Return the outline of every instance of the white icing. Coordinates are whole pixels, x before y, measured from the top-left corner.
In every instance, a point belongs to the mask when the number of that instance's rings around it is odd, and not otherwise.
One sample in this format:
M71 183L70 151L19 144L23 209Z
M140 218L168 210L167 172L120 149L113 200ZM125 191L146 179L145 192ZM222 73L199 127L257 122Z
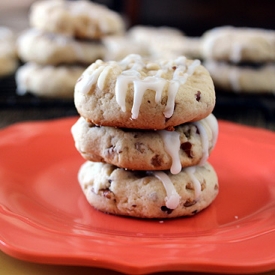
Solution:
M80 78L77 82L75 86L76 91L77 90L81 90L84 93L88 93L93 85L97 83L99 77L104 68L105 67L100 65L104 62L100 60L98 60L87 68L84 72Z
M199 165L204 165L207 160L209 156L209 152L208 150L209 146L209 142L207 133L202 121L196 121L198 122L194 122L194 123L197 127L199 131L201 139L202 145L202 157L199 163Z
M200 133L203 153L199 165L204 165L207 160L209 156L209 151L213 149L216 144L218 135L218 122L216 118L212 113L205 118L199 121L192 123L197 126ZM170 170L171 174L176 174L180 172L182 167L181 165L180 156L179 151L180 153L180 135L177 131L172 131L160 130L159 133L160 134L164 144L165 151L169 154L172 159L172 164ZM211 132L211 138L210 139L208 134L207 135L207 130ZM211 149L210 147L209 138L211 141Z
M212 132L212 150L216 144L218 136L219 127L218 126L218 122L216 118L213 114L211 114L207 116L204 120L206 121Z
M170 118L173 114L174 110L174 106L176 95L178 91L180 85L179 81L170 81L168 89L168 98L166 106L164 112L164 114L166 118Z
M231 59L229 60L235 63L239 63L241 61L242 45L236 42L235 42L232 47L232 48L229 59Z
M153 90L156 92L155 101L158 102L160 101L162 92L166 82L164 79L153 77L148 77L143 80L144 81L136 80L133 81L134 85L134 99L132 109L132 118L134 119L138 118L139 111L142 101L144 93L145 93L147 89Z
M237 69L232 67L229 72L228 75L229 80L231 87L233 90L233 91L237 92L241 90L239 82L239 76L240 74Z
M100 89L103 90L104 88L104 87L106 80L108 74L112 68L112 66L106 66L102 71L98 78L97 84Z
M195 174L196 170L196 166L191 166L193 167L188 167L183 170L187 173L191 180L194 186L195 194L195 200L198 200L201 194L201 185L199 181L196 177Z
M161 171L155 171L151 173L162 182L167 194L166 200L166 204L167 208L171 209L175 209L179 204L180 200L180 197L175 188L168 175Z
M158 132L160 133L160 134L164 143L164 147L166 152L171 156L172 160L172 164L170 170L171 173L174 174L178 174L181 170L182 168L179 154L180 146L180 135L179 133L175 131L170 131L162 130Z
M190 77L194 72L197 67L201 64L200 60L195 60L190 64L192 65L189 65L187 72L187 73Z
M193 123L198 127L198 129L201 137L202 147L203 154L201 159L199 165L204 165L207 160L209 156L209 149L210 147L209 142L209 138L207 132L206 127L209 127L212 135L211 140L212 138L212 144L211 149L213 149L217 141L218 133L218 123L216 118L212 113L205 118L199 121Z
M140 74L139 72L132 70L129 70L122 72L122 74L117 77L117 79L115 89L116 100L119 105L120 106L122 111L125 112L126 110L125 100L127 91L128 89L128 85L139 78Z

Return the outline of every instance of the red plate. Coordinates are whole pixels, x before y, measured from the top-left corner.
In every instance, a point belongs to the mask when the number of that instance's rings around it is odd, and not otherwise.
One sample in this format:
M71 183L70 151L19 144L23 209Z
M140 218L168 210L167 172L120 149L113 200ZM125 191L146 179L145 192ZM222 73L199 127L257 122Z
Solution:
M76 178L79 167L84 161L74 147L70 129L77 117L44 122L34 122L17 124L0 131L0 248L9 255L25 260L42 263L74 265L85 265L112 269L127 273L145 273L161 271L203 271L224 273L248 273L263 272L275 269L275 133L264 130L246 127L226 122L220 120L220 132L217 145L209 160L216 169L220 184L220 194L210 207L193 217L168 220L144 220L108 215L97 211L90 207L81 191Z

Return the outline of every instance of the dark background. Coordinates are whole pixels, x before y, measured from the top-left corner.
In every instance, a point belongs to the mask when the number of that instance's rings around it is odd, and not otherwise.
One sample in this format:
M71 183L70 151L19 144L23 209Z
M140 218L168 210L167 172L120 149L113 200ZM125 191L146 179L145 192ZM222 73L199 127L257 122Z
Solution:
M273 29L275 28L275 0L232 0L228 1L220 0L97 0L93 2L101 3L106 5L110 8L124 14L128 20L129 27L138 24L160 26L165 25L181 29L186 35L193 36L200 36L203 32L216 26L231 25L238 27L251 27Z
M181 30L188 36L200 36L206 31L212 28L219 26L229 25L237 27L249 27L275 30L275 0L229 0L231 1L215 0L95 0L92 2L97 2L105 5L123 15L127 23L128 28L138 24L152 26L166 26L175 27ZM72 101L45 99L38 98L30 94L23 97L20 97L15 94L16 85L15 87L14 75L4 79L0 79L0 128L16 122L30 120L40 120L77 115L76 110ZM275 130L275 94L238 94L231 92L224 92L216 90L216 104L214 112L217 118L224 119L243 124Z

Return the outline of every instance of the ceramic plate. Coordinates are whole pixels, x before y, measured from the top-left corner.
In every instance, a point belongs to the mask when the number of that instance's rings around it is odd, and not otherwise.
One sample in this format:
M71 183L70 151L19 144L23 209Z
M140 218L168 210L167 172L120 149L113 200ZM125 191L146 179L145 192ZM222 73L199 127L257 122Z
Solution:
M268 271L275 268L275 133L264 130L246 127L226 122L220 120L220 132L218 142L209 160L217 172L220 184L220 193L211 206L193 217L168 220L145 220L114 216L99 212L90 207L81 191L77 181L77 173L80 166L84 161L76 150L69 130L77 118L73 117L59 120L16 124L0 131L0 248L6 253L14 257L33 262L57 264L83 265L108 268L126 273L147 273L161 271L203 271L225 273L251 273Z

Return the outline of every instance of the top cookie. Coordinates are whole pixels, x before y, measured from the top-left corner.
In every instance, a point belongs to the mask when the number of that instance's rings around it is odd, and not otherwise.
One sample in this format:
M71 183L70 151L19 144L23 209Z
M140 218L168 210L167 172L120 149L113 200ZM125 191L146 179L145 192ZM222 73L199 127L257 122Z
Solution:
M30 14L30 26L50 32L58 33L79 38L90 39L98 39L106 35L119 33L124 31L124 24L122 19L119 14L102 5L87 1L80 0L80 1L51 0L35 2L31 7Z
M186 122L199 120L209 115L213 110L215 103L215 92L213 82L207 70L201 65L199 60L188 60L183 56L170 60L161 60L157 61L145 59L138 55L129 55L119 62L111 61L109 62L97 61L87 68L79 79L75 86L75 105L80 115L97 125L126 128L147 129L168 129Z
M234 63L245 62L254 62L256 63L270 61L275 61L275 31L253 28L237 28L229 26L219 27L209 30L203 35L201 45L203 59L213 59L223 61L229 61Z

